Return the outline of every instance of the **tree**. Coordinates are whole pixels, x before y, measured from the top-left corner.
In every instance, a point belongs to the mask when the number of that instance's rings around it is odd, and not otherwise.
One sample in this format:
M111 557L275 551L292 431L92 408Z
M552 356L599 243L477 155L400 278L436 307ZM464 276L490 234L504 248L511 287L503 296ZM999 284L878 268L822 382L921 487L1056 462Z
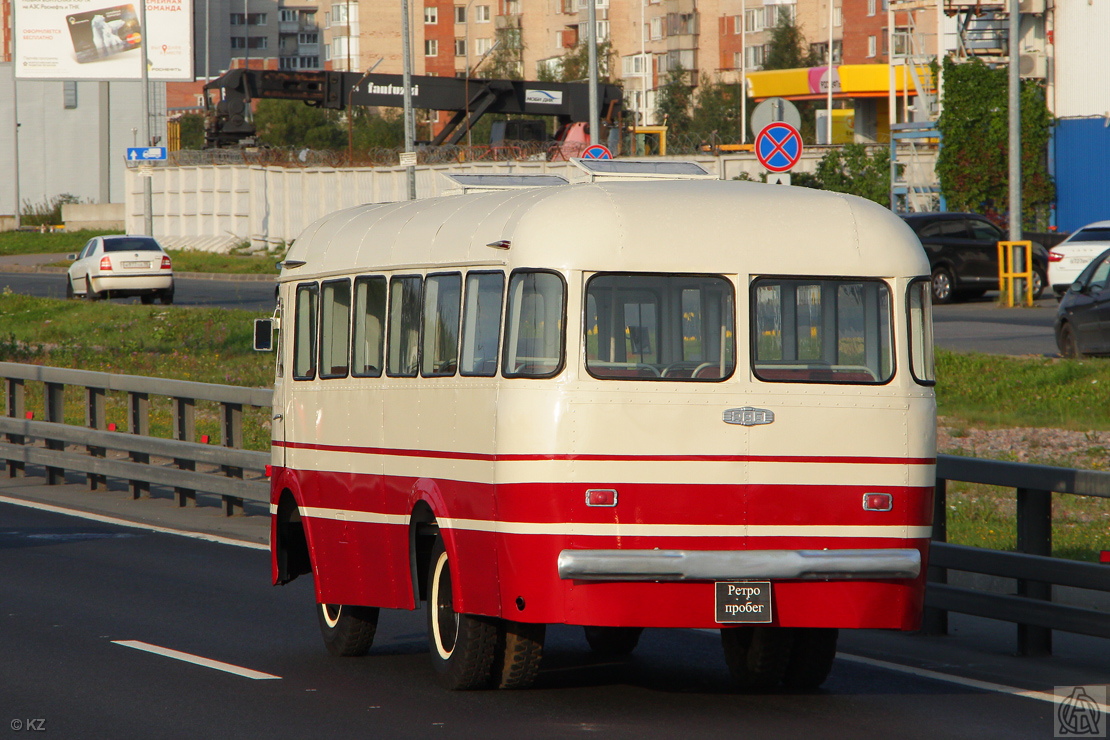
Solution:
M740 135L739 121L740 113L740 87L738 83L729 83L714 78L699 85L690 122L690 133L704 140L711 141L739 141Z
M813 66L817 63L816 57L810 48L801 30L797 25L789 12L784 7L779 10L778 17L764 56L763 70L792 69Z
M397 148L404 144L404 130L403 115L399 108L386 109L380 114L374 114L365 108L356 107L351 109L354 149L362 152L374 148Z
M668 72L666 82L661 86L657 98L656 114L658 119L665 121L669 128L668 135L675 136L687 133L690 129L692 120L691 115L691 104L693 97L693 88L687 82L687 72L679 65Z
M563 54L555 72L541 69L538 75L541 81L570 82L587 80L589 76L589 64L588 43L580 42ZM597 49L598 73L599 83L606 84L611 82L610 74L613 67L612 59L616 52L609 40L598 42Z
M937 125L943 137L937 163L937 172L942 191L950 209L1006 214L1008 210L1008 77L1006 68L992 69L978 60L957 64L947 57L944 61L943 111ZM1021 115L1022 223L1031 227L1043 227L1047 220L1048 209L1055 196L1054 184L1047 170L1047 148L1053 119L1047 108L1043 83L1036 80L1022 80L1020 96Z
M308 106L299 101L263 99L258 101L254 121L260 139L271 146L280 147L304 147L321 150L346 148L347 143L345 133L338 124L338 117L334 111Z
M179 128L180 148L184 150L198 150L203 148L205 141L205 115L194 113L181 115L177 120Z
M828 151L817 166L816 178L821 189L857 195L869 199L886 207L890 207L890 160L889 149L884 146L869 154L864 144L848 144L840 148L835 148Z
M524 45L522 41L520 28L507 27L495 30L495 41L496 46L484 64L475 75L490 79L509 79L518 80L523 79L523 59Z

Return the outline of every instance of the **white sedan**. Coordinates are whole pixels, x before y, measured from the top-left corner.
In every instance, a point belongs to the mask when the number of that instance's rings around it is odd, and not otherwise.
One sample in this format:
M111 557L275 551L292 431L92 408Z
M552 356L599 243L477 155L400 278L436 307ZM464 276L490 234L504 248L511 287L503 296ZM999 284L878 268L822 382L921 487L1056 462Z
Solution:
M174 295L174 279L171 259L153 237L117 235L95 237L88 242L80 253L68 257L75 260L68 270L67 281L67 297L83 297L90 299L139 296L143 304L153 303L156 297L164 304L172 304Z
M1065 240L1049 250L1048 275L1049 283L1059 299L1064 294L1091 260L1110 247L1110 221L1099 221L1087 225L1076 231Z

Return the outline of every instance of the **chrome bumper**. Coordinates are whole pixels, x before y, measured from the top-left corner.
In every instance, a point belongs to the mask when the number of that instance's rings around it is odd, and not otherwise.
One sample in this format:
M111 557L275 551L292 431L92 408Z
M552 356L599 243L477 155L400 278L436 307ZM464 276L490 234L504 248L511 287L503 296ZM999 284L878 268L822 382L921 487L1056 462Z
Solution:
M842 550L683 551L679 550L563 550L558 557L559 578L567 580L614 581L687 581L696 580L717 581L761 579L841 580L864 579L914 579L921 573L921 553L916 549L893 549L873 550Z

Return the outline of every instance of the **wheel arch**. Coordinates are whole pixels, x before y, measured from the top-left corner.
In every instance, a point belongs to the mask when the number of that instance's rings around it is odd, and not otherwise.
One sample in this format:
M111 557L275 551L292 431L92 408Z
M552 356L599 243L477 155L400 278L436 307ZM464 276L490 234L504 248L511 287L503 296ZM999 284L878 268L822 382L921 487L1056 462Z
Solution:
M273 521L272 537L273 579L275 585L282 585L290 582L298 576L312 573L312 562L307 532L301 515L299 505L291 489L285 488L280 495Z
M441 533L435 514L430 504L424 500L419 500L414 505L410 516L409 531L409 561L414 605L418 607L422 600L426 600L429 592L430 560L435 541ZM445 542L445 547L449 553L452 549L451 543Z

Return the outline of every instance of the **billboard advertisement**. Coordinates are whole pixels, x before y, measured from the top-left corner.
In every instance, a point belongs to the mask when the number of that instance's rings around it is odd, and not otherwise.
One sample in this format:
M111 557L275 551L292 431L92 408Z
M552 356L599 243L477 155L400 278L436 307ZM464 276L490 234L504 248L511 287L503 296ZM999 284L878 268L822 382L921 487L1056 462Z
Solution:
M153 80L193 80L192 19L192 0L146 0L146 29L141 26L141 0L116 4L111 0L13 0L14 18L14 63L17 79L103 80L137 80L141 78L141 46L146 40L149 78Z

